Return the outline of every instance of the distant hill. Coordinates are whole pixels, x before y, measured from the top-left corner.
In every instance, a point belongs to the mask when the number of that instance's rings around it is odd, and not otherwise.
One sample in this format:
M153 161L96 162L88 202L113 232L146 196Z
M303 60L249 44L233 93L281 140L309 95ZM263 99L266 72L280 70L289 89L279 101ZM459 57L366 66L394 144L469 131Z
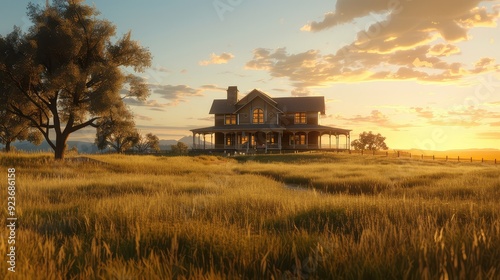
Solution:
M17 141L12 144L18 151L35 152L53 152L50 146L45 140L38 146L31 143L27 141ZM69 149L76 146L79 152L83 154L92 154L99 153L99 150L95 144L93 143L81 141L68 141L67 145ZM186 136L178 140L160 140L160 150L171 150L171 145L175 145L179 142L183 142L191 149L193 141L193 136ZM0 144L0 149L5 146ZM206 143L209 145L209 142Z
M52 152L52 149L48 143L44 140L39 146L35 145L27 141L21 141L15 142L11 145L16 148L15 149L19 151L32 152ZM92 143L80 141L67 141L67 145L69 149L76 146L79 152L79 153L88 154L98 153L98 147ZM0 145L1 149L5 145Z

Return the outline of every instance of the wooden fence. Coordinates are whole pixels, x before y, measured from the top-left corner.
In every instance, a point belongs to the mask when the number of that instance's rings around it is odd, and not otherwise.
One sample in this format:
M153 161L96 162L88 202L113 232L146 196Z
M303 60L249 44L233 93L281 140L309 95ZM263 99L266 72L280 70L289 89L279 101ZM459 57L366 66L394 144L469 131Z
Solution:
M397 158L407 158L425 160L438 160L452 162L476 162L496 164L499 163L500 165L500 159L491 159L489 158L485 159L484 157L480 158L476 158L464 156L445 156L427 155L402 151L376 151L364 150L366 151L358 150L351 150L347 151L344 151L350 154L368 155L377 156L383 156Z

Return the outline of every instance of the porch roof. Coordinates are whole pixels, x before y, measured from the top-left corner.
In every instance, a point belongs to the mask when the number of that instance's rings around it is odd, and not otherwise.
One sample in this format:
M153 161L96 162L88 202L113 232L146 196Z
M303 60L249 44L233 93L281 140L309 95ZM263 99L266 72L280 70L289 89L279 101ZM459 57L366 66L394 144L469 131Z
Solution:
M337 134L349 134L351 130L343 129L332 127L319 125L305 124L295 124L286 126L282 126L275 124L245 124L241 125L227 125L206 127L204 128L192 129L191 131L195 133L206 134L220 132L241 132L264 131L274 131L281 132L288 131L293 133L302 132L315 132Z
M287 128L274 124L245 124L243 125L230 125L214 126L196 129L191 130L192 132L197 133L205 133L226 132L232 132L247 131L245 132L254 131L283 131Z
M351 130L344 129L333 127L319 125L307 124L294 124L286 126L286 131L295 132L318 132L322 133L341 134L349 134Z

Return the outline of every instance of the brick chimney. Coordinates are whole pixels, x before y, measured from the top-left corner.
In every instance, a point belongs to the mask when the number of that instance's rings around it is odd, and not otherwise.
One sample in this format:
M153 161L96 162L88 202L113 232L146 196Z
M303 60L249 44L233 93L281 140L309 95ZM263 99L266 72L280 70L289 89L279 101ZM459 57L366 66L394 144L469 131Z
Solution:
M229 105L235 105L239 100L239 92L237 86L229 86L227 90L227 101Z

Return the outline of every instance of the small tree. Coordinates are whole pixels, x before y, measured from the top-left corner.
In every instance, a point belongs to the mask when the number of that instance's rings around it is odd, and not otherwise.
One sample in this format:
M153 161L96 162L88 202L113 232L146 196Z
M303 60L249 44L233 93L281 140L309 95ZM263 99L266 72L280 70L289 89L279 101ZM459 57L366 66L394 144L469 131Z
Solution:
M132 116L128 111L125 111L120 114L115 115L113 114L107 117L101 119L98 123L98 125L95 142L97 146L101 151L109 147L113 148L118 153L122 153L137 144L139 140L139 134L136 129Z
M10 113L6 110L0 109L0 143L5 145L5 152L11 152L11 143L17 140L24 141L26 140L33 143L33 144L38 145L42 142L43 138L42 134L37 130L30 126L30 122L25 119Z
M181 142L179 142L175 145L171 145L171 149L173 154L180 155L187 154L188 152L188 147L185 143Z
M135 144L135 148L141 153L145 153L151 150L157 152L160 150L159 143L159 138L155 135L151 133L149 133L145 135L139 134L139 138L137 143Z
M385 142L386 138L381 135L380 133L375 135L371 131L369 132L364 132L359 135L359 139L355 140L351 142L351 146L356 150L370 150L374 151L379 150L388 150L388 148Z

